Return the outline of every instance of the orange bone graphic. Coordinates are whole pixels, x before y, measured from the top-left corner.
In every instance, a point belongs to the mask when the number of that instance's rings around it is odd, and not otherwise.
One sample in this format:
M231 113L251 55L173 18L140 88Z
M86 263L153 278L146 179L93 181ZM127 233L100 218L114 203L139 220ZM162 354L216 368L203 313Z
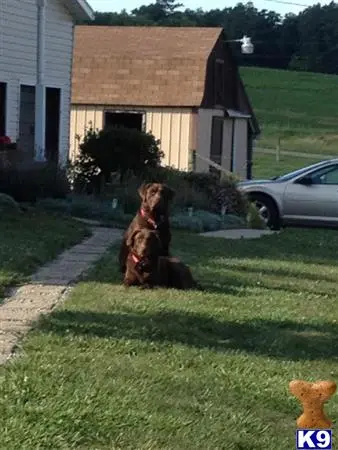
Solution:
M297 420L297 427L303 429L326 429L331 428L332 422L325 416L324 409L324 405L335 392L337 387L335 382L331 381L320 381L312 383L301 380L292 380L289 385L290 392L300 401L303 407L303 413Z

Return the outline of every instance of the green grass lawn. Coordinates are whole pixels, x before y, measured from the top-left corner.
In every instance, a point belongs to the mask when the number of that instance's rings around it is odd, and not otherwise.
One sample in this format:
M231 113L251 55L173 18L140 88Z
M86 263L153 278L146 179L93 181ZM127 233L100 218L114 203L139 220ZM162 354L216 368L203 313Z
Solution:
M0 301L8 287L23 281L27 275L31 274L42 264L56 257L58 253L83 239L88 233L87 227L79 222L71 219L62 217L48 213L27 212L19 215L11 216L4 215L0 221Z
M260 178L265 179L285 174L294 170L302 168L321 161L321 158L298 158L290 156L282 156L277 162L275 156L267 154L256 153L254 158L253 171L254 178L256 179Z
M338 155L338 134L337 130L338 116L338 92L336 88L338 81L338 76L330 75L256 68L242 68L240 71L252 104L262 129L261 137L257 142L257 147L276 148L279 138L281 149L308 153L323 154L323 160L326 155ZM283 173L286 165L287 171L295 169L300 166L305 166L312 163L312 159L302 158L284 157L284 162L277 165L277 174L274 163L268 176ZM255 158L253 172L255 178L265 176L266 170L270 156L257 153Z
M225 449L247 450L266 449L283 450L295 448L295 421L301 412L299 404L288 392L288 383L297 377L308 380L327 379L338 380L338 283L338 232L331 230L305 230L293 229L257 240L237 241L205 238L181 233L174 233L174 252L190 264L196 277L206 286L206 292L182 292L171 290L142 291L135 288L126 291L120 284L116 266L116 248L98 264L89 277L75 288L66 303L40 322L24 341L24 354L0 370L0 409L1 449L41 449L206 450ZM338 420L338 394L325 407L330 418Z

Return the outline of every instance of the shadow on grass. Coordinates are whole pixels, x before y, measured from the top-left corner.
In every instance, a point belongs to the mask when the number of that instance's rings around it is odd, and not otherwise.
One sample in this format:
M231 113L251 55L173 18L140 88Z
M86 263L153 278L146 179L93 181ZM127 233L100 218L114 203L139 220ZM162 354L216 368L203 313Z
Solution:
M222 257L230 260L236 258L254 259L259 266L259 259L278 261L283 261L306 264L315 264L337 266L338 264L337 252L338 244L338 230L316 229L294 229L284 231L277 235L265 236L258 239L242 239L235 241L229 239L195 236L189 237L189 249L197 248L197 251L191 251L191 262L194 263L201 259L201 255L209 259ZM175 246L178 250L187 248L187 237L180 235L175 235ZM326 244L330 241L330 245Z
M311 276L307 279L311 282L301 286L296 283L290 284L290 276L286 271L272 270L267 273L264 272L264 278L248 278L244 275L255 275L262 272L258 268L237 266L225 268L221 275L217 274L218 266L211 260L207 260L203 268L201 268L199 262L195 266L199 270L194 270L194 266L191 266L192 272L195 279L200 283L203 288L205 293L226 295L243 296L243 289L254 288L267 289L265 290L290 292L298 294L299 292L320 295L336 296L336 292L333 288L332 292L327 292L327 289L312 285L311 281L317 281L322 280L322 276ZM108 258L101 261L91 273L86 277L86 282L107 283L114 285L122 285L123 277L118 271L114 259ZM279 277L277 281L270 282L269 275L275 275ZM323 277L323 281L329 281L333 283L333 279ZM308 274L304 275L301 275L302 280L306 279ZM230 273L230 270L238 271L238 274Z
M222 321L196 314L186 313L179 311L165 311L151 314L121 313L100 313L89 311L57 311L42 319L39 324L39 330L64 336L75 335L81 335L115 339L131 339L143 341L185 345L197 348L212 348L220 352L236 350L254 354L290 360L313 360L338 359L338 325L330 323L316 324L301 324L291 321L281 321L258 320L241 323L226 321Z
M315 281L323 281L331 283L336 283L337 279L334 274L330 275L319 274L317 273L299 272L294 268L287 270L280 267L270 268L264 266L264 268L259 267L255 267L251 265L239 264L236 261L236 264L232 266L223 266L222 268L226 271L230 269L237 272L242 272L246 274L250 273L251 274L269 276L283 278L301 278L302 280ZM206 263L209 269L219 269L219 265L215 262L211 261ZM278 260L276 263L278 264Z
M228 274L226 273L221 275L222 282L216 281L215 276L212 281L208 278L208 274L206 271L202 280L196 277L201 283L206 293L211 293L229 295L242 296L244 295L243 290L246 290L247 294L250 295L250 289L264 289L267 291L272 291L299 294L324 295L330 298L337 296L336 287L336 283L332 285L333 289L329 292L327 288L314 285L307 281L304 276L301 280L306 282L302 284L293 281L291 285L290 279L287 275L280 277L277 281L273 280L270 280L269 276L260 277L256 279L252 278L246 278L242 273L234 274ZM247 268L247 272L251 275L251 268ZM318 277L318 281L320 281L321 277Z

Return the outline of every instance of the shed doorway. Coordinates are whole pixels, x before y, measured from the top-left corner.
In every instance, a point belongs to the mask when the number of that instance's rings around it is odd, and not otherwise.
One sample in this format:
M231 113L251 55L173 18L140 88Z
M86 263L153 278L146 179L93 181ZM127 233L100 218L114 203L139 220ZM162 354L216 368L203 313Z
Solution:
M222 163L222 158L223 136L223 125L224 121L223 117L213 116L212 119L211 142L210 149L210 160L214 162L219 165L223 164ZM214 174L220 177L221 175L221 171L212 166L209 166L209 172Z
M144 117L143 113L137 112L120 112L116 111L114 112L105 112L105 127L118 126L132 129L136 129L142 132L143 126L143 117Z

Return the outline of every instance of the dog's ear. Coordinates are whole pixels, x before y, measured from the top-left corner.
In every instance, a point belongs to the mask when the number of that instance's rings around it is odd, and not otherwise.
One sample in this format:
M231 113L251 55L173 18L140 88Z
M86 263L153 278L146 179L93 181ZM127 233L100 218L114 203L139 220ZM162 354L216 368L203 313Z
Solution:
M133 248L135 238L137 234L141 231L140 229L136 229L127 237L126 242L127 247L131 248L132 246Z
M165 191L168 202L171 202L175 196L175 191L171 188L169 186L165 185Z
M146 193L148 189L151 185L153 183L144 183L139 187L138 192L143 202L145 199Z

